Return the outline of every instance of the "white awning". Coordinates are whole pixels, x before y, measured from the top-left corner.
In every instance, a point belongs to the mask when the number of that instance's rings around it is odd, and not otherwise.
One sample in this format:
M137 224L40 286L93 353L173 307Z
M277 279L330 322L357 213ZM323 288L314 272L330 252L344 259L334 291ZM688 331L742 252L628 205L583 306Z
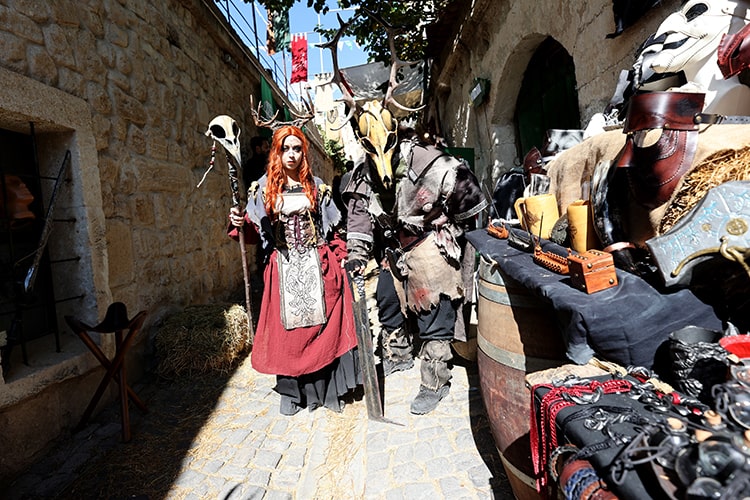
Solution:
M376 99L382 99L387 89L390 76L390 66L377 62L340 69L341 72L353 91L355 99L360 103ZM394 97L400 105L412 108L419 107L422 101L423 88L424 62L418 62L411 66L405 66L399 71L402 78L394 93ZM391 109L398 116L402 116L408 113L395 109Z

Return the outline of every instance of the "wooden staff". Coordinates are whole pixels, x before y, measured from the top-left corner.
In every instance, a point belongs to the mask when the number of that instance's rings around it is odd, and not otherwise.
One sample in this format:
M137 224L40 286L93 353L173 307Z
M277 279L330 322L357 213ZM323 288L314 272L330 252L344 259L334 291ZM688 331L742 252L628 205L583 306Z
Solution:
M253 341L254 335L252 312L251 290L248 267L246 248L244 238L244 229L240 227L239 243L241 254L241 260L243 272L246 309L251 343ZM238 175L238 169L235 165L231 156L225 150L225 155L228 167L228 174L232 196L233 208L239 209L241 214L244 208L241 206L240 187L240 181Z
M250 283L244 235L244 231L240 226L238 239L241 253L241 260L243 272L246 309L250 339L252 344L254 336L252 313L251 288ZM232 196L232 202L233 208L237 208L240 212L244 211L241 205L240 188L240 182L238 174L238 169L233 161L233 157L224 149L228 168L228 174ZM211 151L211 157L209 170L214 167L216 148L216 141L214 140Z

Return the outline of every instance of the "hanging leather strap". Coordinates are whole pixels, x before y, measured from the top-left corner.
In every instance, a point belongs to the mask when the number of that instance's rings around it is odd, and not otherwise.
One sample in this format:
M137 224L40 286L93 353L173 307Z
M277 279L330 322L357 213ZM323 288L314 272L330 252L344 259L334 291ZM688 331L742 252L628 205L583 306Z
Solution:
M672 92L652 92L633 96L630 101L623 132L628 134L627 141L617 162L617 167L628 168L627 175L633 196L642 206L652 209L668 201L680 180L692 164L697 147L699 125L695 119L702 111L705 95L698 93ZM662 129L662 134L656 143L648 146L638 146L635 142L635 133L653 129Z
M695 123L699 125L728 124L750 124L750 116L728 116L717 114L698 113L694 118Z
M698 130L699 124L695 122L695 117L702 112L705 98L705 94L684 92L652 92L634 95L629 101L627 114L623 131L628 134L637 131L651 129L665 129L691 131Z

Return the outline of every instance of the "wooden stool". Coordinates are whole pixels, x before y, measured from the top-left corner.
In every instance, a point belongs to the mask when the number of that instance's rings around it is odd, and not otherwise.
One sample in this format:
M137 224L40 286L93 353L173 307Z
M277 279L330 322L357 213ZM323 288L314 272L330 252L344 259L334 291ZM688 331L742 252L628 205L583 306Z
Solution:
M146 311L142 311L128 321L126 307L122 302L115 302L108 307L105 318L99 325L91 327L71 316L65 316L66 322L90 350L106 370L105 375L101 381L74 431L77 432L83 428L97 405L110 381L114 379L119 384L122 433L122 442L129 442L131 438L128 402L129 397L144 414L148 411L144 403L128 385L126 377L125 357L144 321L146 316ZM89 335L88 332L107 333L115 333L116 353L111 362ZM127 329L127 333L123 338L123 332Z

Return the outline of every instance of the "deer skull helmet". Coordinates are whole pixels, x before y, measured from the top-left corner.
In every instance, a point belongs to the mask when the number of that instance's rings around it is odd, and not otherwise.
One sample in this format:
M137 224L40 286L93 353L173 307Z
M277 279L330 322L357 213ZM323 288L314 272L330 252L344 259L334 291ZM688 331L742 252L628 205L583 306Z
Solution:
M386 189L391 189L393 181L393 171L391 163L393 154L397 144L396 121L389 110L382 105L380 101L374 100L364 104L358 119L359 142L372 161L382 182Z

